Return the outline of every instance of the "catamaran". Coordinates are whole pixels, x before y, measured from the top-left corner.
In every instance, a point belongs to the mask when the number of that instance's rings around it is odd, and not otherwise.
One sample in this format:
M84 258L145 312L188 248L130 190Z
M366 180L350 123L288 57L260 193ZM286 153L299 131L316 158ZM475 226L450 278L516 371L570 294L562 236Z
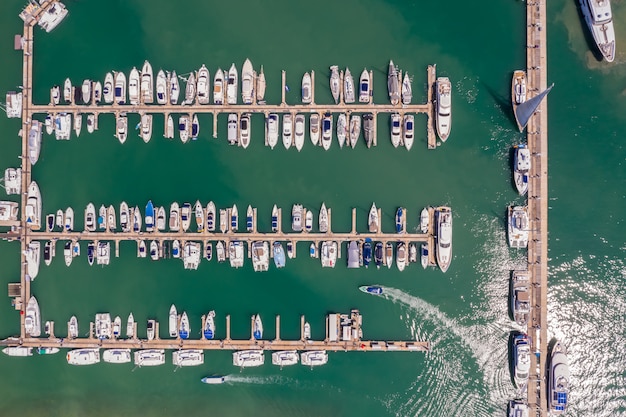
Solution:
M444 206L440 206L435 209L436 224L437 250L436 249L437 262L442 272L446 272L450 264L452 255L452 217L451 208Z

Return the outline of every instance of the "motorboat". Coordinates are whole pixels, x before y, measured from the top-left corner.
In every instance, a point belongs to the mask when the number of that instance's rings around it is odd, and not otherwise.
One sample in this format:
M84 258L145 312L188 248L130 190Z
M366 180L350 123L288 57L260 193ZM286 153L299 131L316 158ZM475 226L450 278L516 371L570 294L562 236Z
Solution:
M178 80L178 77L175 70L170 74L168 74L169 92L170 103L174 105L178 104L180 93L180 84Z
M330 112L326 112L323 117L322 122L322 137L321 143L324 150L328 150L330 148L332 141L333 117Z
M131 349L127 348L116 348L104 350L102 357L103 361L109 363L121 364L126 363L131 363Z
M146 366L156 366L161 365L165 363L165 353L164 349L145 349L143 350L138 350L134 352L134 364L139 367Z
M229 223L228 210L226 209L220 209L219 214L220 212L220 230L222 233L226 233L229 229Z
M343 96L345 104L350 104L355 102L355 95L354 80L349 68L346 68L344 76Z
M141 90L140 92L141 84L141 77L139 72L136 67L133 67L129 75L128 86L128 95L129 101L131 105L138 105L140 101L141 95Z
M252 258L253 268L255 272L261 272L268 271L269 267L269 246L268 242L264 241L254 241L251 246L251 252Z
M339 104L340 90L341 89L340 82L340 77L338 69L338 66L334 65L330 67L331 72L330 79L330 85L331 93L335 102L335 104Z
M177 202L173 202L170 207L169 216L169 220L168 227L171 232L176 232L180 230L180 211L179 206Z
M180 258L181 253L180 248L180 241L176 239L172 241L172 246L171 253L172 257L176 259Z
M399 207L396 212L395 220L396 228L396 233L405 233L406 231L406 209L402 207Z
M403 133L403 139L406 150L410 150L413 145L414 141L414 114L405 114L404 118Z
M309 340L311 337L311 327L309 322L305 322L304 326L303 339L305 340Z
M226 378L223 376L212 376L210 377L205 377L201 379L201 382L207 384L221 384L225 382Z
M72 84L70 79L66 78L64 82L64 86L63 90L64 100L66 103L70 103L72 99Z
M530 151L525 144L514 145L514 171L513 175L515 184L519 194L524 196L528 190L529 175L531 167L531 156Z
M92 365L100 362L100 354L99 349L95 348L85 348L81 349L70 350L67 354L67 360L68 364L73 365Z
M126 75L122 72L116 72L115 75L115 80L114 99L115 103L122 105L126 103L127 95Z
M411 104L412 98L412 91L411 80L408 74L408 73L405 72L401 88L402 102L403 105L407 105Z
M192 140L197 140L199 133L200 126L199 124L199 120L197 114L194 114L191 125L191 133L190 133Z
M178 319L177 310L174 304L172 304L169 311L169 322L168 320L169 328L169 336L172 337L177 337L178 333Z
M58 105L60 101L60 86L56 85L50 89L50 103L54 105Z
M64 259L66 266L70 266L73 260L73 256L72 251L73 242L71 241L67 241L64 246Z
M371 95L370 76L369 72L365 68L361 74L359 82L359 103L369 103L371 99Z
M392 145L396 148L400 145L401 141L402 132L401 121L401 116L397 113L392 113L390 119L390 124L391 126L390 133Z
M219 241L216 245L216 249L217 257L218 262L224 262L226 258L225 249L225 245L223 241Z
M55 227L55 216L54 214L50 214L46 216L46 230L49 232L53 231Z
M398 70L391 59L388 68L388 91L391 104L395 106L400 103L400 82L398 72Z
M239 140L238 131L238 126L239 124L238 119L238 115L235 113L231 113L228 115L227 130L227 135L228 143L232 145L237 145Z
M125 115L121 115L116 118L116 135L121 144L122 144L126 141L128 132L128 120L126 116Z
M93 99L96 104L100 103L102 99L102 85L100 81L98 81L94 84L93 91Z
M69 140L72 126L71 120L72 122L71 114L67 113L60 113L55 116L54 123L54 131L56 140ZM37 158L34 155L35 149L38 149L33 147L33 143L30 137L35 138L34 134L33 136L29 135L29 158L32 164L33 158ZM37 157L38 159L38 150L37 151Z
M180 367L198 366L204 364L204 351L201 349L183 349L172 352L172 361L175 366Z
M42 132L42 126L41 122L33 119L30 123L30 127L28 133L28 157L31 164L34 165L38 160L40 153L41 148Z
M254 96L254 72L253 67L250 60L246 59L244 63L242 68L241 79L241 90L242 100L243 104L252 104Z
M111 337L112 324L110 314L108 313L97 313L95 319L95 328L96 338L100 340L110 339Z
M107 210L107 227L108 231L113 232L116 230L116 219L115 210L113 205L110 205Z
M191 329L190 331L190 326L188 317L186 312L183 312L182 316L181 317L179 325L178 334L181 339L188 339Z
M259 74L257 75L256 80L256 95L257 103L260 104L265 104L265 100L264 97L266 89L266 81L263 66L261 66L261 69Z
M396 263L397 267L399 271L403 271L405 268L407 264L407 251L406 244L403 242L398 242L397 246Z
M153 72L152 67L149 61L145 60L142 68L141 75L141 94L143 103L149 104L153 103L154 99L153 88Z
M116 316L113 322L112 333L114 339L118 339L121 335L121 318L118 316Z
M47 113L44 123L47 135L52 135L54 132L54 123L53 114L51 113Z
M233 268L239 268L243 266L244 260L244 247L243 242L239 241L230 241L228 250L230 266Z
M329 267L334 268L336 263L338 248L337 242L333 241L323 241L321 247L321 259L322 267Z
M430 225L430 215L429 210L427 207L423 208L420 214L420 229L421 233L427 233L429 229Z
M70 232L73 230L74 224L74 213L72 208L68 207L65 211L64 218L64 229L66 232Z
M87 130L90 134L94 132L95 128L95 123L96 119L94 114L92 113L91 113L87 115Z
M311 242L309 249L309 253L311 258L316 258L319 256L317 250L317 246L316 248L315 242Z
M276 351L272 353L272 364L280 367L294 365L299 362L299 356L297 350L288 350L286 351Z
M290 259L294 258L295 254L294 249L294 242L292 241L287 241L286 245L287 247L287 255L289 259Z
M167 77L164 71L160 69L157 74L156 83L156 98L157 104L163 105L167 104Z
M150 340L154 340L155 336L156 326L156 320L150 319L152 320L148 320L147 325L147 338L150 342Z
M172 115L170 114L167 119L165 132L164 133L164 137L169 139L173 139L174 137L174 121Z
M375 138L376 134L374 123L374 115L371 113L367 113L363 115L363 124L364 136L367 147L370 148L374 143Z
M182 205L181 212L181 226L183 231L186 232L189 228L191 220L191 204L186 202Z
M530 345L527 334L519 334L514 337L513 344L513 354L514 380L517 388L521 389L527 385L530 369L531 362L530 353Z
M232 63L230 68L228 72L227 89L227 104L237 104L238 80L238 74L237 69L234 63Z
M80 256L80 241L75 239L75 240L72 241L72 247L71 251L72 253L72 257L75 257Z
M303 206L300 204L294 204L292 208L292 230L295 232L301 232L303 228L302 222L302 218Z
M361 286L360 285L359 290L365 293L375 295L380 295L384 294L384 289L380 286L375 285L373 286Z
M430 261L429 258L429 246L428 242L425 242L421 244L420 249L420 261L423 268L424 270L428 266Z
M4 173L4 187L7 195L17 194L21 194L22 182L22 168L7 168Z
M451 83L448 77L438 77L436 81L436 128L439 138L444 142L446 141L449 135L451 127Z
M178 129L180 137L182 143L186 143L189 141L191 134L191 121L188 115L180 115L178 123Z
M216 72L214 77L213 92L213 100L214 104L219 105L223 104L224 100L224 73L222 69L218 68L217 72Z
M150 255L151 259L155 261L159 259L160 246L158 241L154 240L150 242Z
M137 257L139 258L143 258L147 257L147 246L145 240L139 240L137 246Z
M343 148L344 144L346 140L347 132L347 119L346 114L342 113L338 115L337 126L337 132L336 132L339 145L340 148Z
M27 203L25 208L26 224L29 227L34 230L39 230L41 226L41 197L40 190L37 183L33 180L28 187L27 196Z
M37 276L39 271L40 261L41 243L38 241L32 241L27 244L24 254L26 262L26 279L30 279L32 282Z
M272 149L275 147L278 141L278 133L279 123L278 114L272 113L267 116L266 121L266 142L268 146Z
M510 247L515 248L526 248L528 243L529 233L529 225L528 206L508 206L508 242Z
M361 127L361 118L359 115L353 114L350 119L349 136L350 146L354 149L358 141L360 135Z
M38 348L37 349L37 353L41 355L44 355L55 354L61 351L60 350L59 348L49 347L40 347Z
M272 209L271 220L271 226L272 232L277 232L279 228L278 225L278 209L276 205L274 204Z
M251 205L249 205L247 209L246 216L246 230L251 233L253 229L253 225L254 211Z
M155 213L154 206L151 200L149 200L146 206L145 213L145 220L146 232L152 232L154 231L155 221Z
M283 115L282 134L282 141L285 149L289 149L291 147L293 140L293 121L292 116L289 112Z
M570 373L566 349L558 340L552 348L548 373L548 400L549 410L554 414L561 414L565 412L568 404L569 386Z
M92 266L94 262L96 253L95 243L93 242L89 242L87 248L87 257L89 266Z
M213 310L209 312L205 318L205 322L203 331L203 335L205 339L210 339L208 340L214 339L215 335L215 322L214 324L215 310L214 312Z
M318 145L320 137L320 117L318 113L312 113L310 116L310 121L309 132L311 141L314 146Z
M133 213L132 219L133 217L133 224L132 228L133 232L140 232L142 228L142 223L143 223L141 214L140 210L138 206L134 206L136 207L133 209Z
M240 121L239 138L239 144L242 148L247 149L250 143L251 133L251 126L250 119L251 117L249 113L245 113L241 115Z
M615 55L615 46L616 40L612 17L611 4L610 0L580 0L581 9L587 24L592 34L594 40L605 60L610 63L614 61Z
M305 72L305 73L302 79L301 85L302 103L305 104L310 104L312 101L312 80L311 76L309 72Z
M253 335L254 339L258 340L262 339L263 335L263 327L261 319L259 313L252 317L254 322L253 327Z
M166 217L165 208L161 205L156 211L156 229L160 231L164 231L166 228Z
M203 207L199 200L197 200L194 206L194 210L197 228L197 232L202 232L204 229L204 225L205 215Z
M47 267L51 264L52 259L54 255L54 245L52 241L46 241L46 242L44 246L44 262Z
M368 217L368 229L370 233L378 233L380 230L380 221L377 207L376 207L375 203L373 203L370 209Z
M96 263L99 265L108 265L110 261L110 242L106 242L100 241L98 243L96 255Z
M196 86L195 71L191 71L186 81L185 94L185 99L183 104L194 104L196 97Z
M390 269L393 263L394 254L394 250L393 243L389 242L387 242L385 246L385 263L389 270Z
M318 223L319 232L322 233L327 233L329 229L328 211L325 205L325 203L322 203L319 216Z
M92 81L88 79L85 79L82 84L81 88L82 98L84 104L90 104L91 100L91 93Z
M79 137L81 132L82 126L82 113L76 113L74 119L74 131L76 135L76 137Z
M310 232L312 231L313 221L313 213L309 210L307 210L305 216L305 230L306 232Z
M285 265L286 261L285 256L285 252L284 250L281 242L277 241L273 243L273 257L275 265L278 268L283 268Z
M129 338L133 338L135 334L135 323L133 314L131 312L128 317L127 321L126 332L126 337Z
M237 351L233 352L233 365L238 366L242 368L247 367L255 367L263 365L265 357L264 356L263 350L246 350L242 351Z
M513 73L511 91L511 96L514 113L517 106L525 102L527 98L527 76L525 71L521 70L515 70Z
M14 347L7 347L2 350L3 353L9 356L16 357L26 357L31 356L33 355L32 351L32 347L16 346L12 346Z
M105 104L109 104L113 103L114 97L114 80L113 76L111 72L107 72L104 83L103 88L103 97Z
M530 283L528 271L513 271L511 275L510 304L511 313L516 323L522 327L527 325L530 312L530 304L529 287Z
M214 232L216 228L215 224L217 223L215 222L216 216L216 209L215 205L212 200L207 204L206 209L206 230L209 232Z
M304 144L305 138L305 116L302 114L297 114L295 118L294 131L294 144L298 152L302 149Z
M328 355L326 351L318 350L320 351L307 351L301 353L301 361L302 365L309 366L311 367L325 365L328 361Z
M197 96L199 104L209 104L210 98L210 83L209 72L206 66L203 63L198 72L197 87Z
M452 217L451 208L444 206L440 206L435 209L436 225L436 237L437 245L436 252L437 262L442 272L446 272L450 264L452 256Z
M212 242L208 241L205 242L205 247L204 256L207 261L211 261L213 256L213 247Z
M231 210L230 215L230 227L231 231L236 232L238 229L238 210L236 204L234 204Z
M363 260L363 264L367 269L371 262L372 256L372 249L371 240L370 238L366 238L364 243L363 244L362 248Z
M25 332L27 336L34 337L39 337L41 333L40 308L37 299L33 296L31 296L27 304L25 312L24 325Z
M152 128L153 116L149 114L145 113L141 115L141 131L140 135L145 143L147 143L150 141L152 134Z

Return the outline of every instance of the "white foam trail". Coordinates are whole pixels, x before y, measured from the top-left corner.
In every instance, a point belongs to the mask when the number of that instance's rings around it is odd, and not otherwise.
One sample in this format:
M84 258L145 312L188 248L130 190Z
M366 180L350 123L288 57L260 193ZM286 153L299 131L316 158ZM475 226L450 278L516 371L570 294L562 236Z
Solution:
M267 385L271 384L276 385L285 385L293 381L292 379L276 375L270 376L245 376L233 374L225 376L225 383L242 384L248 384Z

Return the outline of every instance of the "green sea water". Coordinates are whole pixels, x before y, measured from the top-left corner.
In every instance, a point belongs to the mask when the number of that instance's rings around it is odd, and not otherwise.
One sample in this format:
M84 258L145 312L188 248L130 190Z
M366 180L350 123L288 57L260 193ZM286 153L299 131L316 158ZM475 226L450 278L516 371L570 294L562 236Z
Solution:
M43 320L55 320L58 333L72 314L78 317L81 335L96 313L107 311L124 318L132 311L143 336L147 318L158 318L164 335L169 306L173 303L190 315L193 333L199 337L201 315L214 308L217 314L217 337L224 337L224 316L230 313L233 338L248 338L251 314L263 315L266 339L274 336L272 316L281 315L281 338L298 338L301 314L311 323L313 338L324 338L325 314L361 309L365 339L431 340L431 353L331 353L327 366L312 370L299 365L282 369L270 365L241 371L233 366L230 351L207 352L203 367L174 370L169 351L166 365L152 369L103 363L85 368L68 366L63 354L22 358L0 357L0 416L264 416L504 416L507 400L517 395L508 371L507 337L516 327L507 316L508 275L511 269L524 267L526 253L506 247L505 206L523 202L511 185L511 146L525 139L512 121L509 92L512 70L525 67L525 3L511 0L503 2L412 2L375 0L303 3L284 1L177 2L101 1L68 1L69 16L51 34L35 29L34 102L48 103L50 87L70 77L76 86L86 78L103 80L107 70L127 71L148 59L154 67L187 73L206 64L212 74L249 57L256 68L265 67L268 102L278 103L281 96L281 70L287 70L288 103L298 103L301 77L305 71L316 71L316 102L330 103L329 65L349 66L355 75L364 67L374 70L374 101L386 102L386 71L389 58L413 77L414 102L426 101L426 65L437 64L438 75L449 76L453 85L453 122L450 140L433 152L426 149L426 117L416 117L416 142L411 152L393 148L388 138L388 118L380 116L377 148L339 149L335 142L328 153L307 143L301 152L263 146L263 116L253 114L251 146L246 150L227 145L225 115L218 120L218 139L212 138L212 116L200 115L200 139L186 144L161 138L163 118L156 116L153 139L146 145L132 131L140 116L129 115L131 132L124 146L115 139L113 115L102 115L97 133L62 142L44 135L41 155L32 172L42 191L44 214L73 206L80 226L86 203L145 206L148 199L167 208L172 201L213 201L219 206L258 207L259 230L269 230L271 206L277 203L286 215L294 202L318 212L322 202L333 209L333 231L350 230L352 208L357 208L359 231L365 231L367 210L373 201L383 210L383 230L393 231L395 209L401 205L408 209L410 230L417 227L419 210L426 205L450 204L454 213L454 258L448 273L411 266L401 273L396 268L347 270L343 258L335 269L322 269L303 243L285 269L255 274L249 261L237 271L224 264L202 262L197 271L185 271L178 260L137 259L134 243L124 242L109 267L89 267L84 256L65 267L60 243L52 266L43 266L31 289L40 302ZM599 62L590 51L591 43L575 0L555 0L548 3L548 82L556 85L549 97L550 276L549 281L549 334L564 341L569 350L573 385L568 416L626 416L626 352L620 348L626 333L625 200L626 181L625 116L626 6L613 2L618 55L613 65ZM13 35L22 31L21 1L5 0L0 7L0 91L14 90L21 82L21 54L12 50ZM0 168L19 166L19 120L0 118ZM0 241L1 285L19 280L19 245ZM19 333L18 315L7 298L0 305L0 338ZM358 285L377 283L387 287L387 299L360 294ZM213 374L229 375L224 386L201 385L200 378Z

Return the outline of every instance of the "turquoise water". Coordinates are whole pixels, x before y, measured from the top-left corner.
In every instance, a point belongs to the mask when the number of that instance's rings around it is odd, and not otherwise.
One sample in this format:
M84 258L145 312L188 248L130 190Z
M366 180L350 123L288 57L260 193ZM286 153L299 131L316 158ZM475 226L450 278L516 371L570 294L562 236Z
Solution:
M333 209L333 230L350 230L352 207L358 208L358 229L365 232L367 211L373 200L383 211L383 230L392 231L396 206L408 207L409 228L416 228L419 210L426 205L450 204L454 212L454 259L447 273L410 266L407 270L347 270L341 261L336 269L325 269L308 257L305 243L284 270L255 275L249 262L240 271L223 264L202 262L198 271L184 271L179 261L136 259L134 243L122 243L120 256L105 268L89 267L83 256L67 268L58 255L50 267L43 266L32 288L41 305L43 320L55 320L58 331L72 314L78 316L81 334L97 312L107 311L125 318L131 310L145 333L145 319L156 318L164 325L171 302L187 311L199 336L200 316L213 308L217 313L218 337L224 337L224 315L231 314L232 338L249 337L249 315L259 312L265 319L265 337L274 337L271 317L280 313L282 338L298 338L300 314L310 320L314 338L323 338L325 314L359 308L364 316L364 338L431 340L432 353L331 353L328 366L313 370L299 366L279 370L271 365L242 371L232 366L230 351L206 353L204 367L175 371L168 353L167 365L150 370L103 364L85 368L69 367L63 355L16 358L1 356L0 415L63 416L153 415L294 416L502 416L515 391L508 372L507 336L516 327L507 317L508 270L524 266L525 252L507 249L504 216L506 205L521 201L510 184L510 146L525 137L516 131L509 104L510 75L525 62L525 4L517 1L484 4L453 1L442 10L440 3L409 4L381 0L306 3L233 1L209 5L196 0L178 4L161 0L149 2L67 2L71 14L52 34L35 29L35 103L48 102L49 88L69 77L77 84L85 78L103 79L108 70L128 70L149 58L154 68L175 69L180 75L206 64L211 73L250 58L256 68L263 64L268 83L267 102L279 102L281 69L287 70L289 104L298 101L300 75L312 68L316 73L316 102L332 102L328 86L329 65L349 66L355 74L365 66L373 70L375 102L386 101L386 69L389 58L413 76L414 102L425 101L426 65L437 63L438 74L450 77L454 85L452 134L447 143L435 151L426 150L425 117L417 116L416 143L410 152L393 148L387 139L387 119L380 115L378 147L368 150L361 142L355 150L332 148L328 153L307 143L301 153L263 147L263 116L253 115L251 144L247 151L226 145L226 117L219 118L219 138L212 139L211 116L202 115L200 140L187 144L161 139L162 118L156 116L153 140L146 145L132 133L123 147L114 137L113 116L101 116L98 132L65 142L45 137L40 158L32 173L43 193L44 214L73 206L80 224L86 203L118 205L123 200L143 208L148 199L166 207L173 201L214 200L217 206L258 206L259 230L269 230L272 204L288 209L296 201L317 212L322 202ZM614 64L597 63L589 51L588 36L574 1L555 0L548 4L549 81L557 84L549 97L550 166L550 249L549 334L563 340L570 352L573 386L568 416L613 416L626 414L623 340L626 308L625 223L624 75L626 7L614 3L618 51ZM20 1L9 0L1 5L0 36L4 64L0 70L0 91L12 90L21 82L21 56L11 49L13 34L21 32ZM2 169L19 164L19 121L0 118L3 144L0 160ZM19 280L18 245L1 241L2 285ZM0 306L0 337L18 333L18 315L7 299ZM359 293L356 286L375 283L389 288L386 300ZM209 386L199 383L201 376L228 374L228 385ZM130 127L140 120L131 114Z

